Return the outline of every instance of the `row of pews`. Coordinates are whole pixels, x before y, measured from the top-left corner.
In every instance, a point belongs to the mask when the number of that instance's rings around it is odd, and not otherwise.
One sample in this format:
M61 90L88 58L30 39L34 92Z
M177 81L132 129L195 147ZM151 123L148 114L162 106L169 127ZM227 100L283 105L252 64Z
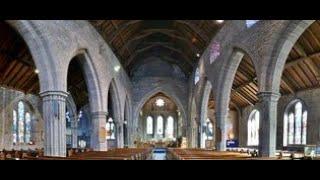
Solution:
M177 160L241 160L252 159L251 155L247 154L248 153L230 152L222 152L210 150L200 149L178 149L172 148L168 150L170 158L170 159Z
M124 149L114 149L107 151L103 152L99 151L90 151L86 152L76 153L68 157L68 159L73 160L145 160L149 157L151 152L151 148L126 148Z
M0 151L0 160L17 160L26 158L31 157L42 157L44 155L44 151L43 149L39 149L31 150L32 149L24 150L17 150L11 149L13 150L6 150L4 149Z
M148 148L126 148L124 149L114 149L107 151L94 151L91 149L69 149L67 152L67 157L54 157L44 156L43 149L37 150L9 150L11 151L4 150L0 151L0 160L145 160L149 158L152 149Z

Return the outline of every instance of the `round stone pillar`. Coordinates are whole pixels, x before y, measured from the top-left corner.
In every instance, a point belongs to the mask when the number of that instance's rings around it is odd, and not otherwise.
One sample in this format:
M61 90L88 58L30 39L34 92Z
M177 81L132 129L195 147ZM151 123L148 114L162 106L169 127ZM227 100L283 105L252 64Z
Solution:
M226 151L227 132L226 128L226 124L228 116L227 113L217 113L215 114L216 122L216 128L217 132L215 133L216 137L216 149L219 151Z
M277 118L277 106L280 95L279 93L267 92L260 92L259 94L258 92L259 102L260 117L259 138L259 155L262 157L273 157L275 156L276 148L276 140Z
M42 98L43 116L45 127L44 155L46 156L65 157L66 155L66 99L69 93L62 91L47 91L39 94Z
M100 111L98 112L93 112L91 113L92 119L92 125L91 144L91 148L92 148L96 151L107 151L106 131L106 122L107 112Z

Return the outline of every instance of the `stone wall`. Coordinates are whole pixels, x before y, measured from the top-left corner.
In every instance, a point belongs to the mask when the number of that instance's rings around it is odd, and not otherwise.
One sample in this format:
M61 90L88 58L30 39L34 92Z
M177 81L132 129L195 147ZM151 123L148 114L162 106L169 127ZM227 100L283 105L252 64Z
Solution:
M25 94L22 92L2 87L0 89L0 104L1 108L0 115L0 149L28 149L43 148L44 138L44 122L41 115L41 102L39 97L34 95L29 94ZM34 145L17 145L13 146L12 126L13 120L13 109L17 110L19 100L25 102L26 106L26 111L31 112L31 140L34 141Z
M320 133L320 125L319 121L320 117L320 110L319 112L320 106L319 102L320 100L320 89L314 89L312 90L302 91L297 93L293 95L288 95L282 96L279 100L278 104L277 119L277 149L281 149L283 144L283 119L286 108L290 102L296 99L302 100L305 104L308 111L307 126L307 144L315 144L319 143L320 139L319 137ZM239 133L240 146L247 146L247 122L251 112L256 107L249 106L242 109L241 110L242 117L239 120L239 129L240 135Z

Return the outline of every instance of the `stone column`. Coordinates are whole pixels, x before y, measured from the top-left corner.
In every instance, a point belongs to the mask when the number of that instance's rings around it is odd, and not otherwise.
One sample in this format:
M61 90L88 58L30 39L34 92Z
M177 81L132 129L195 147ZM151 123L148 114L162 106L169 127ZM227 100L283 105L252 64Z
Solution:
M91 144L91 148L92 148L96 151L107 151L106 131L106 122L107 112L99 111L97 112L93 112L91 113L92 119L92 125Z
M216 124L217 126L216 128L217 132L215 133L216 137L215 136L216 142L216 149L219 151L226 151L226 147L227 133L226 124L228 116L227 114L228 114L227 112L221 113L216 112L215 116L216 120Z
M75 116L73 119L71 126L72 130L72 148L77 148L78 146L78 116Z
M39 94L42 98L43 113L43 117L45 122L45 132L44 151L44 155L47 156L66 157L66 111L65 113L66 107L66 99L69 93L62 91L47 91Z
M259 132L259 155L262 157L273 157L275 156L276 148L276 140L277 118L277 104L280 97L280 93L266 92L261 92L258 94L259 100L260 120L259 125L260 123Z
M124 146L124 138L123 125L120 121L116 126L117 130L116 133L117 131L117 147L119 148L123 148Z

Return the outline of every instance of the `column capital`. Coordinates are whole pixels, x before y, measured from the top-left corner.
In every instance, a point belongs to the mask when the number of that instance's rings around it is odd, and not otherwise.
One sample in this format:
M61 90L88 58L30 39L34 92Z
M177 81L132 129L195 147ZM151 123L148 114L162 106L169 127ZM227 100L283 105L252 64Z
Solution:
M108 112L104 111L94 111L96 112L91 112L91 115L95 117L106 117L108 114Z
M264 91L266 92L259 92L257 95L259 98L260 103L262 101L270 101L277 102L281 96L281 94L280 93L272 92Z
M40 92L39 94L42 98L48 96L60 96L65 97L65 98L69 96L69 93L64 91L42 91L44 92Z

